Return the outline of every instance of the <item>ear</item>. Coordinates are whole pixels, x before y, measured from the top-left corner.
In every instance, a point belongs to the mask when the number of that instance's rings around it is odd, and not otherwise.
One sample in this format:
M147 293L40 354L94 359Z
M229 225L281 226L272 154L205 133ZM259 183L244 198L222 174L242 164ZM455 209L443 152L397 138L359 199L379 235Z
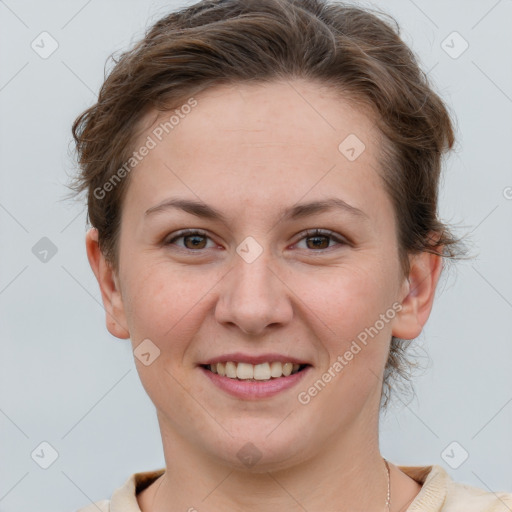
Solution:
M404 281L403 290L402 310L397 313L393 324L392 335L398 338L409 340L416 338L421 332L429 317L433 304L436 288L442 268L443 262L442 256L425 252L421 252L410 257L411 266L408 278ZM438 247L440 254L443 247Z
M86 233L86 247L88 259L99 285L106 314L106 326L109 332L117 338L126 339L130 337L126 324L125 314L117 276L105 258L99 247L98 236L98 229L92 228Z

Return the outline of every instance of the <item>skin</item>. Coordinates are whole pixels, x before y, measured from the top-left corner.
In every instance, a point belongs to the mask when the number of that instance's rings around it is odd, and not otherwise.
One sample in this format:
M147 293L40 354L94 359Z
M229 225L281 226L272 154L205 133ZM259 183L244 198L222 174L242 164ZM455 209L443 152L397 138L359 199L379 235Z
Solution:
M148 337L161 353L148 367L135 358L141 382L156 408L162 437L167 472L137 496L142 511L217 511L334 510L383 511L387 492L387 475L379 449L378 426L381 387L391 336L409 339L417 338L429 317L442 264L441 257L427 253L411 256L411 273L405 277L400 272L394 211L379 174L380 137L370 116L331 90L309 81L297 81L217 87L195 96L198 105L133 169L122 212L118 271L113 270L100 252L94 227L86 235L88 259L100 285L109 333L121 339L130 338L134 349ZM196 365L209 358L236 351L252 354L275 352L299 357L313 366L299 385L270 398L254 400L235 399L213 385ZM366 327L372 326L395 302L403 306L333 380L305 406L296 397L319 379ZM336 209L292 221L281 219L280 209L328 197L339 197L366 213L366 221ZM175 209L148 216L143 212L171 196L201 201L223 212L228 225ZM391 511L404 510L422 487L391 463ZM367 147L355 161L349 161L337 148L349 134L355 134ZM235 250L248 235L255 239L264 252L249 264ZM245 466L236 454L247 443L252 443L263 456L253 467ZM184 239L165 245L175 232L188 228L207 230L208 238ZM318 240L303 234L304 229L326 229L349 242L342 244L329 237ZM136 147L141 146L160 121L148 116Z

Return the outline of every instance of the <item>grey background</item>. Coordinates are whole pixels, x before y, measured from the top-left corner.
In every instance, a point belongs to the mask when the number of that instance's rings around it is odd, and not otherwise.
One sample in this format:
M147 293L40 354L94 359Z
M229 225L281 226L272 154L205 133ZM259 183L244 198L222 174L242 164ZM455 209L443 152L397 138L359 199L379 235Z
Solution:
M144 29L162 15L185 2L118 0L81 0L53 1L0 0L0 231L2 239L0 274L0 432L0 511L69 511L108 496L134 472L164 467L163 456L155 412L138 379L128 340L114 339L106 329L100 293L84 252L85 212L82 204L63 200L68 175L74 172L70 128L75 116L92 103L103 79L105 59L114 51L123 49L142 35ZM399 465L441 464L456 480L488 490L512 492L512 345L511 341L512 297L512 207L511 192L512 92L512 2L491 0L396 0L377 3L401 23L403 39L419 54L421 63L457 118L457 148L447 161L441 195L442 219L462 226L460 232L471 232L478 256L470 262L462 263L442 280L430 320L416 344L429 354L423 362L427 369L415 379L416 399L403 403L399 399L380 425L382 455ZM45 440L58 451L58 459L47 469L42 469L30 455ZM440 45L455 30L470 44L468 50L454 60ZM42 31L49 32L60 47L44 60L30 46ZM455 470L441 453L455 440L470 456ZM44 236L51 240L57 252L42 263L31 250ZM455 446L451 459L461 457L461 448Z

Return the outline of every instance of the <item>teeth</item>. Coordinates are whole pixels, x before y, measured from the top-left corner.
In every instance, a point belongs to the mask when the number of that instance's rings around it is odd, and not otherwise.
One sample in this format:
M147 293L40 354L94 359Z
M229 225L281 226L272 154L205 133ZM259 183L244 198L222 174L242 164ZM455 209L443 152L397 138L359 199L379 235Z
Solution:
M271 371L269 363L262 363L264 364L259 364L254 366L254 379L257 380L269 380L271 377Z
M243 380L252 379L254 378L254 367L252 364L242 363L238 363L237 367L236 368L236 377Z
M237 378L237 365L233 362L227 362L225 366L226 372L226 376L230 378Z
M283 376L288 376L295 373L299 370L300 365L289 362L285 363L277 362L267 362L260 364L254 365L246 363L238 363L229 361L224 363L218 363L209 365L209 369L214 373L234 379L245 380L253 380L260 381L269 380L272 378L279 378Z
M272 362L270 366L270 370L271 376L275 378L283 376L282 375L282 364L279 362Z

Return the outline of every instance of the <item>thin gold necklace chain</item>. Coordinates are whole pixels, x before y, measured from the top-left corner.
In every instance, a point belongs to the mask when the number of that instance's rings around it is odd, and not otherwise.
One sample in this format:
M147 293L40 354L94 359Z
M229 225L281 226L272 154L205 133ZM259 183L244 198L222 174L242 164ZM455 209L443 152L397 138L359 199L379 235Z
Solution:
M388 481L387 495L386 506L389 512L390 508L390 471L388 462L384 457L383 459L384 461L386 466Z
M390 509L390 473L388 461L384 458L383 458L386 468L388 480L386 506L389 512ZM157 494L161 484L162 484L163 478L162 478L153 497L152 504L152 512L154 512L154 504L156 497Z

